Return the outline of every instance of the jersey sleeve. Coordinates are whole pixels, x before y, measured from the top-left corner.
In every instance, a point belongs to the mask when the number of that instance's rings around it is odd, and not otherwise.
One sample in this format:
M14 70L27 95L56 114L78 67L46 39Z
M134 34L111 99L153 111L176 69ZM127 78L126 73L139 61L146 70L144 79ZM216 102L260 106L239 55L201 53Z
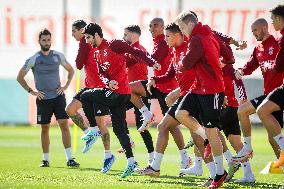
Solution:
M28 71L27 72L32 68L34 67L36 60L36 58L39 56L37 54L33 56L26 60L25 63L22 68L26 70L24 71Z

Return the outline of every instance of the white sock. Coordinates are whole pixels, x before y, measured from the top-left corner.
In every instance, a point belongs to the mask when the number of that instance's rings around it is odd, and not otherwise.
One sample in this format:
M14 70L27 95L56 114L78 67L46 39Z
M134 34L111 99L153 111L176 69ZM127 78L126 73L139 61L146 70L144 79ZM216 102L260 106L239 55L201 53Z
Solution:
M98 132L99 130L98 126L94 126L96 127L89 127L89 130L93 132Z
M127 159L127 163L130 164L136 163L135 162L135 161L134 157L131 157Z
M250 137L244 137L244 147L249 150L252 150L251 135Z
M153 116L153 115L145 105L140 109L139 110L145 119L146 119L150 120Z
M49 161L49 153L43 153L43 160Z
M85 135L86 134L89 132L89 126L87 129L83 131Z
M154 156L154 152L150 152L152 153L148 153L149 160L149 164L151 164L153 162Z
M161 162L163 157L163 154L155 152L154 153L154 159L151 165L151 166L154 170L159 171L160 169Z
M206 164L206 165L208 169L210 174L210 178L213 179L215 178L216 174L216 167L214 161L211 162L207 163Z
M185 149L181 149L183 150L180 150L181 161L184 162L188 160L188 158L187 151Z
M252 171L250 164L250 163L251 162L247 161L243 163L242 162L242 167L244 171L244 175L245 177L249 175L253 174Z
M69 148L65 148L65 153L67 161L73 159L72 154L72 152L71 147Z
M207 136L206 136L204 128L201 126L199 127L198 128L196 131L193 131L204 139L204 140L207 139Z
M112 155L111 151L109 150L105 150L104 153L104 159L107 159L111 157Z
M216 168L216 174L221 175L225 174L224 173L223 158L222 154L221 156L213 156L214 161Z
M274 139L277 143L282 151L284 151L284 137L280 132L280 134L272 138L274 138Z
M202 170L202 157L199 157L195 156L194 161L194 166L200 167Z
M230 150L228 149L227 151L223 153L224 156L228 164L232 162L232 154Z

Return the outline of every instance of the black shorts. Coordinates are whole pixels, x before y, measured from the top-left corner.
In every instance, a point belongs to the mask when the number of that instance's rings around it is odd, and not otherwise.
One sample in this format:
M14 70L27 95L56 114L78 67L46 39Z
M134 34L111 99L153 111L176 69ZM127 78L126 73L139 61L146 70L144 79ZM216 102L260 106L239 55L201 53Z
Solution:
M268 99L269 100L273 102L278 105L281 109L283 112L284 108L284 84L281 85L281 86L275 89L270 93L269 94L267 97Z
M241 135L241 132L238 117L237 113L238 109L239 108L235 107L228 106L224 108L222 108L221 113L221 119L220 130L223 130L224 133L227 138L228 138L228 136L232 134L233 135Z
M146 92L147 98L152 99L157 99L160 105L161 111L162 109L162 113L164 116L167 112L169 108L166 103L165 98L167 97L168 93L164 93L160 91L156 88L155 87L151 87L151 91L152 95L148 92L146 84L149 82L146 80L142 80L141 82Z
M196 118L197 120L200 115L200 117L202 122L205 128L219 128L220 126L220 122L221 108L223 104L224 98L224 93L220 93L204 95L191 93L188 93L182 100L178 108L178 110L184 110L188 111L191 116Z
M274 91L272 91L268 96L264 95L260 96L255 98L250 101L256 110L261 103L262 103L265 98L269 98L268 99L269 100L279 105L278 103L284 100L284 96L280 97L282 96L279 97L279 94L277 95L278 88L277 87ZM276 111L272 113L272 114L279 123L282 129L283 127L283 109L279 110L281 111ZM273 93L275 90L274 96ZM269 95L272 95L272 98L271 96ZM271 97L271 100L270 98Z
M175 102L169 109L167 112L168 116L169 115L178 121L175 116L175 113L178 108L179 105L183 98L183 96L180 96ZM195 118L199 123L199 124L203 125L201 120L200 117L201 116L195 116Z
M57 120L60 119L67 119L69 118L65 110L66 106L66 102L65 95L61 95L57 97L52 99L42 100L36 99L37 109L37 124L48 124L51 122L51 118L53 114L54 114Z
M81 101L81 97L82 93L86 91L87 90L89 90L89 88L81 88L75 95L73 98L74 99Z
M95 113L94 111L95 116L101 116L109 114L109 110L113 108L114 107L121 107L121 111L126 111L126 107L127 105L130 101L130 94L119 94L114 92L109 89L103 88L105 89L90 89L84 92L84 94L87 93L93 98L94 103L94 107Z

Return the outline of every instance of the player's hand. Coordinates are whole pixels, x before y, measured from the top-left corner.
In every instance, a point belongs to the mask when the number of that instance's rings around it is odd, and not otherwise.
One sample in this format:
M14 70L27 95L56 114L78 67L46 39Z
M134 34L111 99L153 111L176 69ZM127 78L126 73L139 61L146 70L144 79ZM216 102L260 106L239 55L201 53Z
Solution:
M56 91L58 95L63 95L65 90L68 88L66 87L59 87Z
M153 66L153 69L160 70L161 70L161 65L159 63L155 63Z
M114 80L111 80L108 85L111 90L115 90L119 88L118 86L118 82Z
M156 87L155 80L154 79L150 79L146 85L147 89L147 91L148 91L150 95L152 95L151 91L151 87Z
M247 48L247 41L242 41L238 42L238 48L237 46L236 50L242 50Z
M240 70L236 70L235 73L236 80L237 78L238 80L242 79L243 73L244 72Z
M32 95L37 97L39 100L43 100L44 99L44 95L45 93L40 91L36 92L37 91L31 91L30 94L32 94Z

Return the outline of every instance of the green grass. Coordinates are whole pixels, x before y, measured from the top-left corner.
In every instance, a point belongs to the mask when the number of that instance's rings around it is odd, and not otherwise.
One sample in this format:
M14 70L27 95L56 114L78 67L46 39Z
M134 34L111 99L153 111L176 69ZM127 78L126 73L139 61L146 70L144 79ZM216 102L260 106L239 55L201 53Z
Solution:
M163 160L161 168L161 174L160 178L152 178L133 174L133 175L121 180L120 175L124 170L126 163L125 156L116 154L117 159L110 172L106 174L101 174L100 171L102 165L103 155L103 150L101 140L99 140L87 154L82 154L81 151L83 144L79 139L78 150L74 155L77 161L81 164L80 168L72 169L66 167L65 156L61 140L60 130L56 127L52 127L51 131L50 158L51 168L39 168L38 166L42 157L40 143L40 128L36 127L0 127L0 188L62 188L135 188L140 189L153 188L202 188L198 186L208 177L208 172L204 166L204 172L202 177L188 176L180 178L178 176L180 159L178 149L171 138ZM255 156L251 162L257 181L253 186L249 185L242 185L231 183L224 184L222 188L272 188L278 188L284 180L284 174L273 174L263 175L259 173L267 163L275 158L266 138L266 132L262 129L254 129L253 134L253 141ZM134 151L135 158L141 167L145 166L148 158L147 153L141 138L134 129L129 129L136 144ZM111 136L112 150L114 153L119 147L118 141L110 129ZM150 129L155 142L157 133L156 129ZM239 178L243 176L242 169L236 173L235 178ZM189 133L186 129L182 129L185 138L189 138ZM191 149L188 154L193 154ZM79 130L79 135L83 134Z

